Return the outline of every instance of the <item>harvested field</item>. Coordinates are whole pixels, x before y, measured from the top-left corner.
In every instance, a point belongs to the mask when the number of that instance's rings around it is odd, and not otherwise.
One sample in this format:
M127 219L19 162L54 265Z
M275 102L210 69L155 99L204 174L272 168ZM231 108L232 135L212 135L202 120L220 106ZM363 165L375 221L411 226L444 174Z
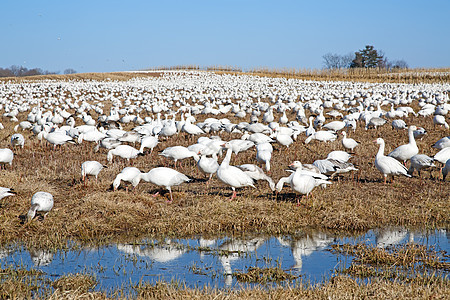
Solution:
M450 191L449 180L443 182L439 164L430 174L425 171L410 178L397 177L393 183L383 184L383 177L374 164L378 146L372 141L381 136L386 142L386 154L398 146L408 142L407 130L393 130L389 122L377 129L365 130L363 121L359 121L356 130L346 129L350 137L361 142L350 160L360 171L336 177L326 189L317 188L297 205L297 196L288 185L278 194L273 193L266 182L256 182L255 187L238 188L238 197L230 202L231 188L218 180L216 176L206 186L206 175L198 173L195 161L191 158L182 161L177 170L191 178L191 182L173 188L174 202L168 203L169 193L164 192L158 198L152 195L161 188L141 180L135 191L126 191L122 184L117 192L112 189L112 181L124 167L133 166L144 172L159 166L174 167L174 162L157 154L166 148L174 145L188 146L194 144L198 138L183 132L167 138L160 137L160 142L154 151L127 161L118 157L108 163L106 149L94 150L95 143L84 141L80 144L68 144L54 148L29 130L17 129L26 139L24 149L16 148L13 163L1 170L0 186L13 188L17 195L0 199L0 245L23 244L31 248L65 249L70 241L85 244L105 244L117 241L136 241L144 237L188 237L194 235L244 235L252 233L262 233L270 235L291 234L311 228L336 232L362 232L370 229L391 226L426 229L448 229L450 224ZM10 139L18 122L26 120L30 110L18 111L16 115L17 121L11 120L12 103L22 102L21 95L39 86L39 91L34 93L28 108L40 106L43 111L55 112L55 108L69 102L79 105L67 109L74 117L77 126L83 124L81 114L87 111L94 121L104 114L108 115L112 106L118 107L144 104L144 99L135 99L136 95L149 95L154 102L149 110L140 110L139 117L156 119L155 106L169 100L174 106L170 108L181 113L180 106L203 105L215 99L227 98L228 104L244 102L241 97L234 99L228 94L220 94L220 86L202 91L204 98L182 91L195 89L195 85L174 84L173 90L157 96L156 87L145 80L151 80L149 76L163 80L164 76L158 73L139 79L142 89L133 82L128 89L122 74L93 74L94 85L88 79L72 76L54 81L22 81L18 83L1 83L0 88L4 91L2 129L0 133L0 148L10 148ZM305 146L306 135L302 132L288 148L274 142L269 176L275 181L289 174L286 170L289 164L296 160L306 163L325 158L332 150L344 150L339 140L326 143L315 140ZM448 84L430 86L422 85L415 90L413 86L378 85L364 87L368 95L360 97L361 101L379 93L394 99L403 92L418 96L407 104L416 112L420 111L419 100L437 94L448 102L449 91ZM271 297L294 296L311 297L329 297L336 286L345 282L356 288L347 292L369 296L386 286L387 282L373 282L357 287L355 281L340 276L317 290L303 289L294 291L278 290L268 292ZM442 126L433 126L433 115L423 116L410 114L402 119L409 125L426 128L427 134L416 142L420 152L432 157L439 150L431 147L437 140L449 135L449 130ZM30 223L24 222L29 208L31 196L37 191L45 191L54 195L54 207L44 219L38 217ZM267 102L271 105L282 103L306 103L314 100L314 95L309 95L307 89L289 99L281 94L273 98L258 96L258 88L269 89L273 83L262 86L260 82L243 95L254 102ZM170 287L144 287L139 293L142 297L197 297L203 295L202 291L173 291ZM85 186L81 179L81 163L87 160L95 160L107 166L100 172L97 183L91 178ZM198 124L211 117L229 119L231 123L249 122L250 109L245 118L239 118L231 111L218 116L210 114L193 114ZM345 99L345 84L320 82L306 83L318 90L344 90L335 99ZM231 164L256 163L254 147L231 157ZM217 135L224 141L241 138L242 134L220 131L202 136ZM408 297L413 288L393 283L394 294ZM255 290L240 292L234 296L240 298L259 298L264 291ZM95 107L102 109L101 113L93 109L79 110L83 98ZM130 131L138 125L132 122L122 124L124 130ZM296 120L296 112L286 109L288 120ZM419 297L436 295L435 291L423 290ZM71 90L72 84L87 85L78 89L78 94ZM437 290L448 294L448 281ZM334 109L326 107L324 111L326 122L334 120L325 113ZM223 75L228 80L238 82L243 78ZM67 282L62 280L54 284L67 288ZM87 286L93 285L89 278L82 278ZM275 121L283 114L274 110ZM363 87L354 87L362 94ZM306 116L315 115L306 109ZM80 290L80 297L85 297L84 290ZM172 115L166 112L167 118L171 119ZM381 109L390 110L384 104ZM329 98L319 95L325 101Z

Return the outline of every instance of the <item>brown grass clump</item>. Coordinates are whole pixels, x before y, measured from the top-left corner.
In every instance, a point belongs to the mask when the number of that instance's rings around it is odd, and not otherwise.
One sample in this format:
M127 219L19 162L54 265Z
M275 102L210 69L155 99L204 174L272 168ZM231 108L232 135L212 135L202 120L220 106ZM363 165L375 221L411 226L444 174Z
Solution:
M69 274L61 277L52 282L52 286L55 290L59 290L62 293L71 291L74 292L80 292L85 293L89 292L93 290L97 284L97 281L92 276L84 274Z
M263 268L255 267L249 267L246 272L235 272L232 274L239 282L243 282L265 284L271 282L280 282L288 280L293 280L298 277L288 273L278 267Z

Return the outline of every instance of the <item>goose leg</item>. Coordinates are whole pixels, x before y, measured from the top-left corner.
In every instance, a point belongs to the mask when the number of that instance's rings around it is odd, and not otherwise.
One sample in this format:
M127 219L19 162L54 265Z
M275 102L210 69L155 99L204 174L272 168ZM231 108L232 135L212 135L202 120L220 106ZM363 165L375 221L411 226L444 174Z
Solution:
M168 189L170 194L170 199L171 197L170 201L167 201L167 203L169 203L173 202L173 197L171 189L170 188Z
M233 187L233 191L232 196L229 200L231 201L237 197L237 195L235 190Z

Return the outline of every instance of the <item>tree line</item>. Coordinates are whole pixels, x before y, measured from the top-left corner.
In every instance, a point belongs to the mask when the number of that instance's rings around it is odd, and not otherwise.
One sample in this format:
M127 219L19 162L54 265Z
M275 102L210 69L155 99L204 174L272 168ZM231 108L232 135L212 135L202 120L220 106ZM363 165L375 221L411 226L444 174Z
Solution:
M332 53L328 53L323 56L323 64L325 69L334 69L357 68L377 68L390 70L391 69L408 69L408 64L403 60L397 60L391 61L386 58L382 50L377 50L371 45L366 45L365 48L356 52L343 55L336 54Z
M0 77L22 77L26 76L45 75L60 74L60 72L54 72L43 70L39 68L37 68L29 69L23 66L18 66L14 65L7 68L0 68ZM64 70L64 74L73 74L77 72L73 69L68 69Z

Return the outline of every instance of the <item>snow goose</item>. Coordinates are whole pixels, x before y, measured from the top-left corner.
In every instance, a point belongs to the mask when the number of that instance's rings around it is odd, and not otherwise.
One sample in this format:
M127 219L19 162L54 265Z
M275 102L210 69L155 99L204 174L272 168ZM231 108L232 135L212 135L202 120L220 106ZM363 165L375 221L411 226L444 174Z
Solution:
M408 177L412 177L407 172L406 167L399 162L399 161L392 157L384 155L385 143L382 138L379 138L373 142L377 143L380 146L375 158L375 165L378 170L384 175L384 183L386 183L387 176L392 176L392 181L395 175L403 175Z
M268 142L273 142L273 139L272 139L268 136L262 133L254 133L250 135L249 135L247 139L254 142L256 144ZM244 135L240 138L244 139L245 135Z
M324 124L326 119L325 118L323 114L323 107L320 107L319 111L319 115L316 116L313 123L315 128L320 128Z
M188 133L189 135L193 135L204 134L205 132L196 125L191 123L191 119L189 118L187 118L181 130L182 131Z
M401 130L406 129L408 128L405 122L406 121L404 121L400 119L396 119L398 120L393 120L391 123L392 129Z
M159 143L158 136L146 136L142 138L140 142L141 143L139 151L143 153L144 149L146 148L150 148L150 154L151 154L153 150Z
M435 161L439 161L440 163L445 164L448 159L450 159L450 147L445 147L447 148L444 148L434 155L434 157L433 157Z
M128 145L120 145L115 148L108 151L107 156L107 158L108 162L112 162L114 156L118 156L127 160L128 161L135 158L142 153L138 150Z
M11 144L12 148L18 147L22 148L24 147L25 139L22 134L18 133L16 133L11 136Z
M411 164L410 168L408 169L408 173L409 175L413 175L414 171L417 170L420 177L420 171L423 169L431 168L437 166L433 164L434 159L426 155L422 154L418 154L413 156L410 160ZM431 176L431 172L430 170L430 174Z
M320 172L316 166L317 169L311 170L311 169L307 167L307 164L303 164L299 161L295 161L288 166L294 170L294 171L301 172L302 174L311 176L317 179L320 179L327 180L328 178L329 177L321 173Z
M337 136L336 135L333 131L317 131L311 135L305 140L305 144L307 144L311 142L312 140L316 140L324 142L332 141L336 140Z
M316 131L313 125L313 123L314 117L310 116L309 119L309 126L306 130L305 133L307 137L308 137L315 133Z
M418 127L417 129L413 131L413 135L415 139L422 139L427 133L426 129L425 129L422 127Z
M110 150L115 148L120 145L122 143L114 138L108 137L103 139L95 146L94 150L95 152L99 151L100 147Z
M59 132L55 132L47 133L46 131L42 131L42 137L48 142L53 145L53 148L56 149L56 146L60 146L69 143L75 144L76 143L74 139L64 133Z
M117 139L121 142L126 142L131 143L134 145L136 144L134 143L140 142L141 138L141 134L135 131L131 131L127 132Z
M236 199L236 188L248 186L255 188L253 184L253 179L242 170L234 166L229 165L231 157L232 151L232 145L227 142L222 146L228 150L225 157L218 169L216 174L219 180L228 185L232 188L233 192L232 196L230 200Z
M299 194L308 196L315 187L321 185L331 184L331 182L321 179L316 179L309 175L303 174L299 168L288 177L284 177L280 179L276 186L278 192L280 192L283 187L284 183L289 183L293 191ZM301 199L297 198L297 205L300 205L300 200Z
M12 196L17 194L16 193L12 188L0 187L0 200L8 196Z
M53 207L54 203L53 195L47 192L37 192L32 196L31 201L31 207L28 212L27 214L27 218L28 222L32 221L34 218L37 212L42 212L44 213L43 217L45 218L45 217L50 211Z
M117 190L120 185L121 181L123 181L131 183L134 191L136 187L139 183L141 179L141 172L138 168L134 167L125 167L115 178L112 185L115 192ZM126 191L128 191L128 187L126 187Z
M196 153L183 146L175 146L171 147L168 147L163 150L159 155L169 158L173 160L175 164L176 169L177 161L180 160L187 158L192 157L197 154Z
M97 161L86 161L82 163L81 168L82 181L84 182L84 185L86 185L86 181L88 176L90 175L95 176L95 180L97 184L98 179L98 175L102 169L106 167L106 166L102 164Z
M12 165L12 160L13 162L14 155L13 151L7 148L2 148L4 149L0 149L0 163L3 168L6 164Z
M197 162L197 166L200 171L204 173L209 175L208 181L205 183L208 185L214 173L216 173L219 166L217 159L217 156L214 152L213 157L210 158L206 156L206 149L200 149L199 153L197 154L201 155L199 160Z
M272 152L264 149L262 150L258 148L257 149L256 155L256 159L259 163L264 164L265 164L265 168L267 172L270 172L270 163L272 156Z
M376 129L381 126L385 124L386 122L386 120L382 118L378 117L371 117L367 122L365 128L367 131L370 127L374 127Z
M291 137L290 135L281 133L281 129L278 127L273 131L275 131L273 137L275 137L275 138L278 143L279 144L283 146L289 147L294 141Z
M345 173L353 171L357 171L359 170L355 168L353 164L333 159L326 159L322 160L317 160L313 162L313 165L317 167L320 171L321 175L322 174L328 175L331 178L339 174Z
M442 167L443 181L445 181L447 175L450 171L450 159L448 159L445 164L443 168Z
M349 149L349 150L353 151L355 147L357 147L360 143L355 140L351 138L347 138L347 133L344 131L342 131L341 134L343 135L343 139L341 141L342 144L345 149Z
M443 149L447 147L450 147L450 136L446 136L448 137L444 137L437 141L437 142L431 147L439 149Z
M389 157L392 157L404 163L408 160L413 156L417 154L418 154L419 150L416 143L414 138L413 131L417 129L417 127L413 125L408 128L409 143L398 147L388 154Z
M324 129L331 130L335 132L341 130L345 127L346 123L342 121L333 121L324 125L323 126Z
M443 125L446 129L449 129L450 127L448 123L446 121L445 116L441 115L435 115L433 118L433 120L434 126L439 125L439 126Z
M247 150L256 145L255 144L253 141L238 139L234 139L229 141L229 142L232 146L232 150L236 155L240 152L246 151Z
M83 132L79 134L77 142L80 144L84 141L93 142L97 143L101 140L107 137L107 135L97 130L90 130L92 131Z
M352 156L348 153L344 151L334 150L336 151L332 151L327 155L327 159L332 159L337 160L341 162L347 162L351 157Z
M265 174L263 170L258 166L253 164L244 164L242 165L236 166L243 171L248 175L254 180L256 181L260 180L264 180L268 182L269 186L272 191L275 191L275 184L271 177Z
M165 187L169 191L170 195L170 201L167 202L173 202L173 197L171 187L174 186L179 185L190 180L187 176L173 169L164 167L159 167L151 169L149 172L140 175L141 179L147 182L160 186ZM154 196L158 195L157 192Z

